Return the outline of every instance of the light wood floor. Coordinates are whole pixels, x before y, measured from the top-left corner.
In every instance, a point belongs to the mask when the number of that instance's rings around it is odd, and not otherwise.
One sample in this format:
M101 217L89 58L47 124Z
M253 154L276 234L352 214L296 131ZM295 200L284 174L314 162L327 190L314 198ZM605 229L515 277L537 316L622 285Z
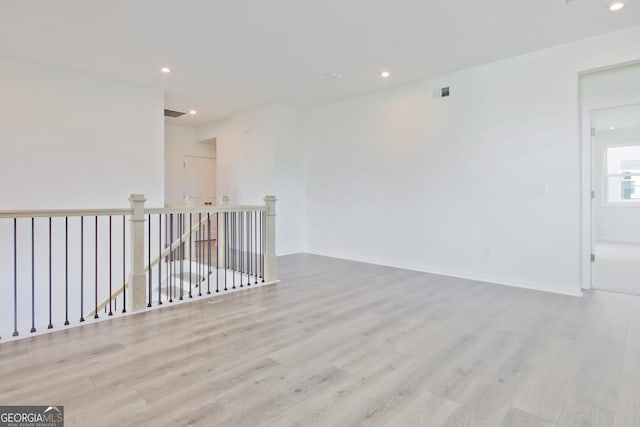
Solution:
M640 244L603 241L596 241L595 248L596 261L592 264L592 283L594 288L604 290L640 295Z
M159 426L163 425L242 426L486 426L490 427L585 426L640 427L640 297L593 291L581 299L309 255L280 257L281 284L98 323L79 328L0 345L0 404L64 404L67 426Z

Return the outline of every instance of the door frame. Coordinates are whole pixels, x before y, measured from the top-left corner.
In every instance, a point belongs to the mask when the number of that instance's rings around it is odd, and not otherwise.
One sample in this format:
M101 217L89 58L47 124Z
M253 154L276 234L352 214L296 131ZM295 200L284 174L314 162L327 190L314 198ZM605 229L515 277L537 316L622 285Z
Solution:
M591 195L593 188L592 176L594 167L593 168L594 151L593 136L591 135L592 121L592 115L595 111L613 108L640 104L640 97L612 102L582 106L581 112L581 180L582 184L581 193L581 248L580 252L581 268L581 283L582 289L592 289L592 266L591 255L594 249L594 242L593 201Z
M217 197L217 160L215 155L212 157L204 155L196 155L184 154L182 159L183 163L182 178L182 187L183 201L186 200L186 195L187 197L186 190L187 183L186 170L186 158L194 158L211 160L215 163L216 193L216 199Z

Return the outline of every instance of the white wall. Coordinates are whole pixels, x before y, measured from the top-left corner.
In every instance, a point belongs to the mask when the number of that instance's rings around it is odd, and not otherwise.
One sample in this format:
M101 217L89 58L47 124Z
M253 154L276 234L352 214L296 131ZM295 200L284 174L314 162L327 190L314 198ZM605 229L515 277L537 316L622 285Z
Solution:
M307 184L307 244L310 252L571 294L579 294L581 228L580 135L578 72L640 59L640 26L420 82L415 84L319 107L305 113ZM432 100L432 89L450 85L451 98ZM539 188L548 188L548 192L536 193Z
M232 204L262 204L265 195L272 194L278 196L277 209L277 223L276 250L278 255L305 251L304 234L304 187L303 144L300 125L300 113L282 106L273 105L242 114L199 128L196 133L197 139L217 138L217 195L229 195Z
M184 203L184 170L183 166L184 156L210 157L215 159L216 155L216 149L214 145L200 142L196 135L196 129L189 127L172 124L165 124L165 153L164 157L165 165L165 204L180 204Z
M631 101L640 101L640 63L636 63L605 70L583 74L580 78L580 96L582 107L587 108L607 107Z
M3 187L0 210L20 209L127 207L130 193L145 193L150 206L163 206L163 93L159 90L108 80L60 68L24 62L0 57L0 141L2 148L0 159L0 177Z
M276 106L274 111L275 121L275 172L274 193L279 199L277 207L277 229L282 228L283 232L277 235L278 254L282 255L290 253L304 252L306 248L306 235L304 227L306 222L305 170L302 120L301 113L282 106Z
M0 210L45 209L79 209L128 207L130 193L144 193L148 198L147 206L163 206L164 143L163 138L163 93L158 90L108 80L74 71L0 57L0 142L2 149L0 159L0 179L2 183ZM29 218L18 219L17 251L18 299L18 324L21 332L29 331L31 316L31 226ZM35 224L35 301L36 323L40 329L46 324L48 309L48 225L46 219L36 219ZM55 218L52 225L54 324L59 326L64 318L65 272L64 218ZM78 302L80 298L80 218L69 218L69 294L71 319L76 321L81 314ZM0 219L0 272L13 279L13 225L11 219ZM100 301L108 294L107 273L108 223L103 217L98 225L100 254ZM13 325L13 286L2 286L0 290L0 335L6 338ZM84 307L87 311L93 301L93 263L84 261ZM85 218L85 251L94 243L95 227L94 218ZM117 216L114 220L113 245L120 249L122 219ZM120 264L116 261L114 286L120 286Z

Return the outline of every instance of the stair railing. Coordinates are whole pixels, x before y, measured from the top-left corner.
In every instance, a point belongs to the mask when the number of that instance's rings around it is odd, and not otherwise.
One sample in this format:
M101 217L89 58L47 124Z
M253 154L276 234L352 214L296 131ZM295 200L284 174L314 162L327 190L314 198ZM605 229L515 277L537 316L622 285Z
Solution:
M265 196L265 205L249 206L234 206L170 208L146 208L144 195L131 195L129 209L87 210L10 211L0 212L0 268L4 273L0 288L0 342L10 336L21 337L26 330L33 334L81 324L88 321L158 307L166 304L277 281L277 269L275 253L275 196Z

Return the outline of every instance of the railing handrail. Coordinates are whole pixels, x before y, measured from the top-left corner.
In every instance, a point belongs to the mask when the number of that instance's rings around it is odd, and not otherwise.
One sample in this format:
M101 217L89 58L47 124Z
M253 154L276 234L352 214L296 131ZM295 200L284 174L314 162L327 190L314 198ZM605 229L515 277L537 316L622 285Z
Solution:
M102 216L108 216L131 215L132 211L131 209L124 208L122 209L87 209L61 210L31 210L9 211L0 211L0 218L29 218L52 217L59 217Z
M159 306L166 302L183 301L183 295L194 298L193 289L202 298L206 281L206 294L230 291L253 285L274 283L278 280L275 254L275 196L264 196L264 205L230 205L228 197L222 196L220 205L214 207L208 202L202 206L176 205L160 208L146 207L144 194L130 194L130 207L110 209L64 209L12 210L0 211L3 235L12 236L2 242L13 255L13 307L2 311L1 339L11 332L15 338L31 323L30 333L35 333L46 324L49 330L59 323L69 326L75 310L69 303L79 301L79 324L92 317L98 320L100 310L111 317L115 312L130 313ZM184 272L188 273L188 284L184 280ZM6 314L12 311L12 320Z
M0 211L0 218L30 218L53 217L108 216L131 215L133 210L129 208L123 208L121 209L80 209L64 210L60 209L52 210L29 210L7 211ZM217 213L241 211L266 211L266 207L258 205L229 205L231 206L214 207L210 206L200 207L182 207L160 208L145 208L144 213L149 214L205 213Z
M145 214L168 214L191 213L218 213L242 211L265 211L268 209L264 206L256 205L229 205L227 206L223 206L213 207L209 206L201 207L182 207L160 208L145 208Z

